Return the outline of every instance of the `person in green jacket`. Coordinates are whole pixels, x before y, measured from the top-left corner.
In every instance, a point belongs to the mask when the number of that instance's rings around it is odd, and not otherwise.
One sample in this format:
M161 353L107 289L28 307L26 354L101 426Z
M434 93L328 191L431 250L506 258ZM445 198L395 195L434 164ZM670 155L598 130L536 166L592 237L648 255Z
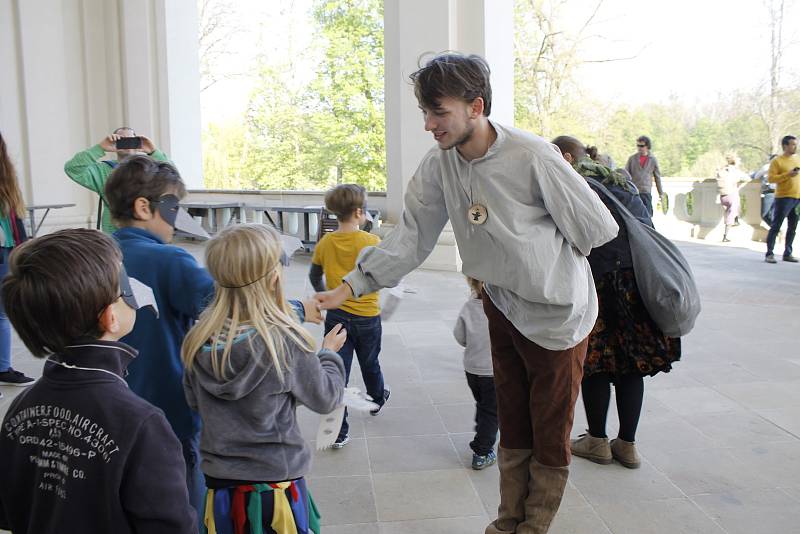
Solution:
M120 161L132 155L146 154L158 161L170 161L166 154L157 149L152 140L145 136L141 136L141 149L116 149L116 143L120 138L137 136L132 127L122 127L117 129L94 146L78 153L66 163L64 169L66 174L74 181L80 185L98 194L102 200L103 207L101 221L101 230L109 235L118 229L112 222L108 205L104 196L105 185L109 175ZM98 160L107 153L116 153L116 160Z

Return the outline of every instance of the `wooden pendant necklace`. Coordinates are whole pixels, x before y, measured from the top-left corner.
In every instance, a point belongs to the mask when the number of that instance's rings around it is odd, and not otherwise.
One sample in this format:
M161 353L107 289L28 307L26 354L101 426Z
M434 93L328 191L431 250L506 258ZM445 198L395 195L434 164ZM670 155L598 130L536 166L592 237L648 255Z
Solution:
M482 225L488 220L488 211L485 205L473 201L472 178L472 164L468 162L469 168L469 194L459 178L458 181L462 189L469 200L470 205L467 211L467 218L470 223L477 226Z

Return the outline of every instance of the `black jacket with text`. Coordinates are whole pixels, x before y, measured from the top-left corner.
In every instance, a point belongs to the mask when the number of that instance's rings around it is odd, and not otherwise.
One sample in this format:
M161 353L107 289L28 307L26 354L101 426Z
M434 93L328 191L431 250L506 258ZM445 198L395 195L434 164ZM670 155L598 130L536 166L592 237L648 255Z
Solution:
M0 427L0 526L17 534L42 534L55 532L108 533L197 533L196 516L189 502L185 480L185 467L180 444L161 411L130 391L123 378L127 366L136 355L136 351L123 343L94 340L72 346L46 361L42 378L13 401Z

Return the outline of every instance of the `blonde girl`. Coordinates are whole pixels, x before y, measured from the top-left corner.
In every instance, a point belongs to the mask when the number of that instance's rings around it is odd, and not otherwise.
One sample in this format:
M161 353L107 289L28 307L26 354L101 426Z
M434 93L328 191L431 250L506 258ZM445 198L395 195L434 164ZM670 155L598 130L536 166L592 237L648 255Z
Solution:
M341 403L345 381L343 361L336 353L345 341L346 333L340 326L326 335L320 352L315 352L313 338L298 322L284 295L282 276L280 235L270 227L257 224L243 224L226 228L209 242L206 251L206 265L215 282L215 297L186 337L181 350L185 366L184 387L188 404L199 413L203 423L200 445L203 471L208 489L204 522L209 532L232 531L233 525L244 525L247 532L270 531L300 533L319 532L319 515L307 490L304 478L310 466L311 453L297 425L295 410L298 402L319 413L328 413Z

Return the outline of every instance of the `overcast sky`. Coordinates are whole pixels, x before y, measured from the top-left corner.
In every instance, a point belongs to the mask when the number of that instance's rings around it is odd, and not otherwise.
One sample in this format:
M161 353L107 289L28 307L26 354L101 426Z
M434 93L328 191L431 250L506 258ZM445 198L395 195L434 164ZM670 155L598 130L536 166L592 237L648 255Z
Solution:
M711 102L735 90L754 88L768 79L770 54L768 16L763 0L605 0L590 34L599 35L585 41L583 57L594 60L636 56L629 60L585 65L579 73L579 81L590 95L602 100L635 104L664 101L674 95L688 104ZM298 51L307 45L313 29L306 15L311 0L268 2L260 0L239 0L233 2L238 30L229 40L231 55L225 62L226 68L241 75L218 83L203 93L203 123L235 117L244 110L252 83L254 59L259 51L278 53L289 40ZM783 63L790 69L785 75L786 80L796 80L800 67L800 22L800 0L785 0L789 6L784 41L790 44ZM569 0L565 9L567 24L578 24L583 22L597 0Z
M660 101L674 95L685 101L712 101L733 90L751 88L768 80L770 60L770 37L767 11L762 0L661 0L639 1L606 0L594 29L603 34L603 38L592 40L585 54L586 59L599 59L637 55L633 60L590 65L582 69L582 80L606 79L613 83L591 83L593 93L600 98L636 102ZM794 3L793 16L787 14L786 34L783 39L787 42L798 37L798 1L787 0L787 4ZM786 76L796 76L800 61L800 48L795 44L788 51L783 64L795 70ZM590 0L569 0L570 10L574 6L593 4Z

